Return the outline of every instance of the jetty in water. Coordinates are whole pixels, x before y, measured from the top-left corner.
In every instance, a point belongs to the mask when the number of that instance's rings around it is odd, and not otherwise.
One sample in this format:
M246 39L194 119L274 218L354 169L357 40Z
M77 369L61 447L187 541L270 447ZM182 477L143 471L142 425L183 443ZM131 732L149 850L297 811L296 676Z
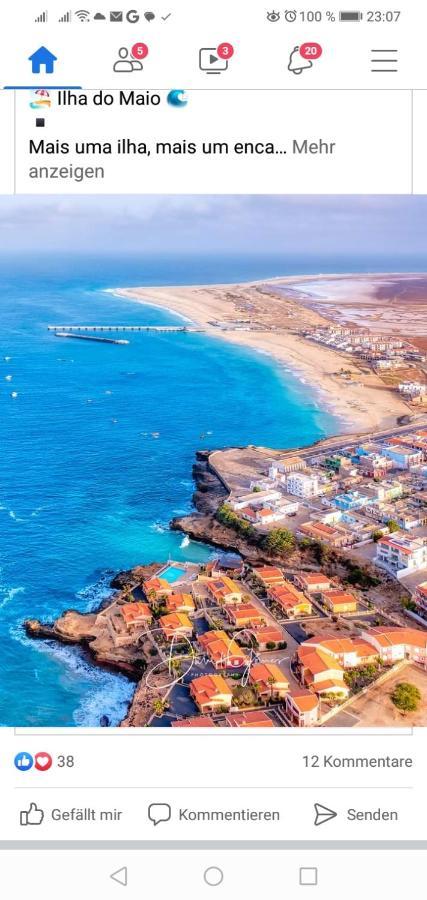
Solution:
M129 341L125 339L117 339L97 336L95 335L72 333L65 331L54 332L56 337L81 340L88 341L97 342L120 345L128 345Z
M72 325L48 325L48 331L52 331L58 334L66 332L67 334L82 332L138 332L195 333L199 333L205 330L194 326L180 325L99 325L74 324Z

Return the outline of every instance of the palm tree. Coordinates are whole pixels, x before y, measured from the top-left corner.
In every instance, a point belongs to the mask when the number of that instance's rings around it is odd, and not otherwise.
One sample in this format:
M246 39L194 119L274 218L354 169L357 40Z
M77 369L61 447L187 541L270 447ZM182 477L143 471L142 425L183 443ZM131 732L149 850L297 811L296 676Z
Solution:
M155 715L156 716L161 716L164 712L166 708L166 701L160 698L156 698L153 702L152 704L152 708Z

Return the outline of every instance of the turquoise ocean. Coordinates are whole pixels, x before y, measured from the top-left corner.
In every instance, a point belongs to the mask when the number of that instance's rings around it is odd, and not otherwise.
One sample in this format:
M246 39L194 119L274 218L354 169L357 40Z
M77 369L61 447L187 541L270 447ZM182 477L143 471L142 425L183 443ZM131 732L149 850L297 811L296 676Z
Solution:
M4 726L97 726L103 713L116 725L124 714L134 688L125 677L92 667L84 653L76 648L28 640L21 625L28 616L50 621L69 606L87 612L108 595L111 575L136 564L172 559L206 560L212 553L212 548L183 540L183 536L167 530L171 517L191 511L192 482L191 473L196 449L253 443L280 448L310 442L340 427L320 406L311 389L267 357L200 334L133 334L127 347L59 339L47 331L48 324L83 323L163 324L180 321L172 313L124 300L104 291L116 287L241 281L281 275L361 270L355 260L303 261L274 258L83 258L0 260L0 724ZM387 261L376 261L377 272L387 270Z

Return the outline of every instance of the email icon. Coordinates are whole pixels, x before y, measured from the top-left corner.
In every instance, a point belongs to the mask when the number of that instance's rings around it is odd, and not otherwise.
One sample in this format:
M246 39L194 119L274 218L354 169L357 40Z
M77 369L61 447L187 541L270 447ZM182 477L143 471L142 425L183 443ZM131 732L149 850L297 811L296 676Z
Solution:
M110 21L113 22L122 22L123 20L123 12L121 11L111 11L110 14Z

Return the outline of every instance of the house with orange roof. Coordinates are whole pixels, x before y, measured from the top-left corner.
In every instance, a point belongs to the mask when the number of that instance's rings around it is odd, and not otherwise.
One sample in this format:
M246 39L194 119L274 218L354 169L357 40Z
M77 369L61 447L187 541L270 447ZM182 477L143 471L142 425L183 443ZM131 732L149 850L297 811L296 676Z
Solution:
M253 630L253 634L256 640L258 648L261 651L272 649L276 648L269 645L274 645L276 646L284 642L285 638L283 632L279 626L267 625Z
M170 641L176 638L180 638L184 637L188 639L193 635L193 626L188 616L184 613L172 613L160 617L159 624L166 640Z
M241 518L254 524L258 522L258 511L253 507L248 505L239 510L239 514Z
M378 655L374 646L366 641L362 638L354 638L353 643L354 649L357 655L358 661L358 665L365 665L378 662Z
M313 540L323 542L335 547L341 547L349 545L353 540L353 536L351 532L339 525L332 526L318 521L314 521L304 523L299 526L298 533L304 537L308 537Z
M321 591L321 600L330 612L337 615L345 613L352 613L357 612L358 606L356 598L351 593L339 590L340 589Z
M322 648L309 645L305 642L297 649L297 659L298 669L302 684L312 690L319 696L332 694L341 697L347 697L350 691L344 680L344 668L332 654Z
M319 719L319 715L320 705L319 700L315 693L307 689L301 688L297 688L287 693L285 700L285 713L292 727L306 727L315 726Z
M307 595L319 595L323 591L330 590L332 586L332 580L322 572L309 573L301 572L294 576L294 580L297 587Z
M207 654L216 669L238 668L248 665L249 660L244 650L240 648L236 641L224 631L220 630L215 630L204 633L198 636L197 640L202 651Z
M276 663L257 663L251 667L249 674L249 682L256 687L259 694L264 701L276 700L283 699L289 690L289 680Z
M153 616L148 604L141 602L127 603L120 607L120 612L129 632L139 626L147 626L152 622Z
M219 675L203 675L193 680L190 685L190 694L198 708L202 713L230 709L233 701L233 695L231 690L223 676Z
M384 665L391 665L399 661L406 659L418 664L427 670L427 633L416 629L394 626L377 626L361 633L362 639L373 646Z
M173 589L170 583L166 579L155 577L153 577L143 582L144 593L149 600L156 600L173 592Z
M267 590L267 596L271 602L277 605L288 618L293 618L304 615L311 615L312 611L312 604L294 585L284 580L282 584L275 585Z
M262 626L265 622L265 617L260 610L252 604L243 603L224 607L224 612L230 623L236 627L243 628L250 626Z
M283 582L284 578L282 570L280 568L273 566L261 566L253 569L253 573L265 588L269 588L275 584L279 584Z
M168 612L178 612L191 613L195 611L195 604L191 594L185 593L172 593L165 599L165 605Z
M344 668L351 668L361 664L355 646L355 641L351 638L341 637L334 635L324 634L320 637L313 636L307 640L300 646L304 648L310 647L323 650L335 657Z
M273 722L264 710L248 710L239 712L227 714L225 718L227 726L232 727L239 727L268 728L275 727Z
M177 728L206 728L215 727L215 723L213 719L208 716L201 716L196 716L185 719L173 721L171 722L171 726Z
M204 583L211 598L216 604L222 606L243 602L243 588L226 575L213 579L206 579Z

